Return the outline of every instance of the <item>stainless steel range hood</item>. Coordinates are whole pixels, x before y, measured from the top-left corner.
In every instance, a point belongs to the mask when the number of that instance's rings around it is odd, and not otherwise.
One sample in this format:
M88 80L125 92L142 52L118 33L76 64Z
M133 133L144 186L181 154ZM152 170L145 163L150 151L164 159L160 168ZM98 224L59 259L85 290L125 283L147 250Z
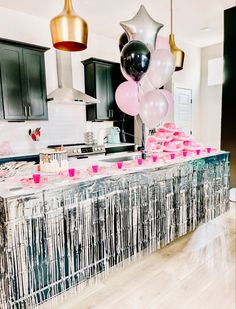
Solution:
M58 84L58 88L48 95L48 100L53 100L59 103L71 103L83 105L97 104L101 102L100 101L78 90L73 88L73 84L72 65L71 53L69 52L60 51L56 50L57 68Z

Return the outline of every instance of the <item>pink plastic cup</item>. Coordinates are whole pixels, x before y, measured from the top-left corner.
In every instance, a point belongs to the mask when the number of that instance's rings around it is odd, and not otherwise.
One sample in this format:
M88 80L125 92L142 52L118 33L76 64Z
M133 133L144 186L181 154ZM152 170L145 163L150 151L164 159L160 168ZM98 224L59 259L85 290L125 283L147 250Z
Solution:
M210 154L212 150L212 148L210 147L205 148L207 149L207 153L209 153Z
M187 151L183 151L182 155L183 153L183 157L187 157L188 153Z
M138 165L141 166L143 162L143 159L139 158L137 160Z
M200 155L201 151L200 149L197 149L196 152L197 155Z
M154 163L157 162L158 157L156 156L158 155L153 155L152 158L152 160Z
M117 167L118 169L122 169L123 165L123 162L117 162Z
M33 179L34 183L40 183L40 174L33 174Z
M175 153L170 153L170 159L173 160L175 159Z
M74 177L75 175L75 168L70 168L69 167L68 172L69 177Z
M98 171L98 165L92 165L92 167L93 173L97 173Z

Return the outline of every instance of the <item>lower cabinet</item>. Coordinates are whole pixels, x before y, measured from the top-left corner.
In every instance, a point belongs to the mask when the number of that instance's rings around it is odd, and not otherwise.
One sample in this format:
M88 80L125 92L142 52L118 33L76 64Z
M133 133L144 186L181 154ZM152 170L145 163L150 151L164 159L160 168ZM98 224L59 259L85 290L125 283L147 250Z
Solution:
M0 40L0 66L1 70L0 81L0 90L1 94L0 103L0 117L10 121L39 120L45 120L48 118L46 94L45 65L44 62L44 52L48 49L42 47L5 40Z

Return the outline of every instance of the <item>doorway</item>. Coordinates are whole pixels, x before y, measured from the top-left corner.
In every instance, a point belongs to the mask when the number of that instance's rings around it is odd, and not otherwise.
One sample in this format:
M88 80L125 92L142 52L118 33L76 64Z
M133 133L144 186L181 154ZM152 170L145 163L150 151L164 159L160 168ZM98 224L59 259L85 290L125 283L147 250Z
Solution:
M188 135L192 134L192 89L190 89L182 85L178 84L174 84L174 91L173 91L175 103L174 113L174 117L175 123L178 128L182 128L184 132Z

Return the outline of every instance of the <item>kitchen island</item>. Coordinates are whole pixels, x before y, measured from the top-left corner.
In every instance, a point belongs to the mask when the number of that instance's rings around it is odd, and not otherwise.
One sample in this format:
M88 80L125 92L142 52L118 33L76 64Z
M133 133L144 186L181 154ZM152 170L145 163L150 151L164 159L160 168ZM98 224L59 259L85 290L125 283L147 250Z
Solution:
M51 181L48 185L43 185L36 188L17 188L16 184L10 181L0 184L0 308L32 308L46 300L103 272L127 259L134 259L136 254L143 250L150 252L157 250L189 232L194 231L198 225L211 220L228 210L229 206L229 154L224 152L218 152L211 155L178 160L161 164L145 165L140 168L129 168L123 171L116 171L109 163L109 172L99 175L76 180Z

